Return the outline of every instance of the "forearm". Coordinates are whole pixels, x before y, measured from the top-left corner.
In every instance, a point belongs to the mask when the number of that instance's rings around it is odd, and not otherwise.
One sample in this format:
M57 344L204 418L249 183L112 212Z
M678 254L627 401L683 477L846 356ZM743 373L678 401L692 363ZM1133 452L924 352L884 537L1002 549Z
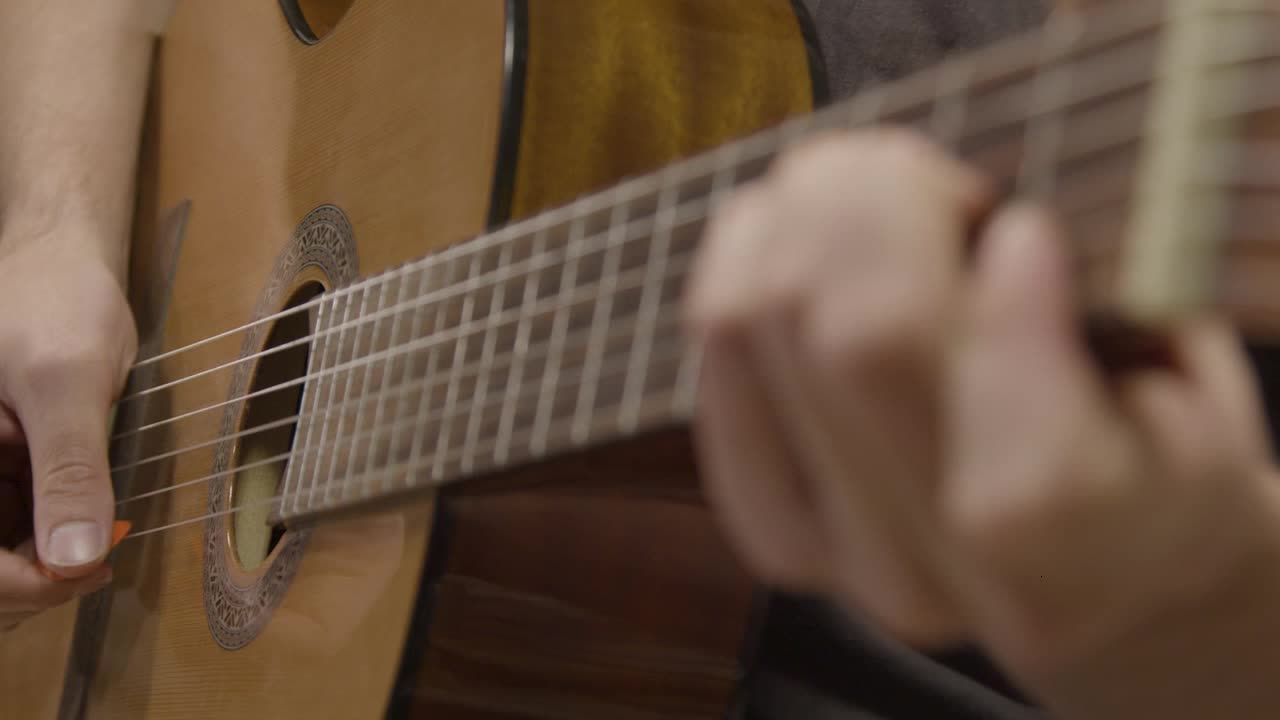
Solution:
M120 278L124 277L133 203L134 172L153 41L161 9L152 0L5 0L0 10L0 255L28 242L67 243L72 251L98 253Z

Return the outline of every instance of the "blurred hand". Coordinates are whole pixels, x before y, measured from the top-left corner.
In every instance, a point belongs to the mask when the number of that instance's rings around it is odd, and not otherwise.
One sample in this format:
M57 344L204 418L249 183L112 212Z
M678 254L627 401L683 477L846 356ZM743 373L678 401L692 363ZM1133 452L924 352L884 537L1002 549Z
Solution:
M996 207L985 180L935 147L905 132L884 130L818 140L783 157L768 176L742 192L713 219L688 299L689 324L706 352L697 430L709 494L734 544L759 575L785 588L830 594L896 636L921 647L976 640L1022 679L1057 678L1069 668L1114 673L1117 649L1160 637L1166 649L1198 622L1221 622L1231 602L1280 572L1280 514L1261 413L1242 352L1223 321L1206 317L1172 330L1174 367L1106 378L1096 369L1078 331L1064 240L1051 217L1028 207ZM975 258L967 250L979 218L987 218Z
M102 564L108 549L114 505L107 460L110 407L122 388L136 352L136 331L119 283L107 265L90 254L46 242L11 242L0 239L0 536L11 544L0 552L0 627L9 628L34 614L98 589L110 581L110 569ZM37 569L36 557L64 580L52 580Z

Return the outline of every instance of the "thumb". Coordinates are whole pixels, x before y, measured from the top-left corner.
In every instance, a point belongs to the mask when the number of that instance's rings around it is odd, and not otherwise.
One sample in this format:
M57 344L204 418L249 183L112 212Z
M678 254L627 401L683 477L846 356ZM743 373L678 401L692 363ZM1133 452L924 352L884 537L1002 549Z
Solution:
M101 565L108 550L114 505L107 455L110 392L92 382L95 374L70 372L60 377L58 382L42 383L37 392L27 392L16 408L26 436L31 458L34 513L33 523L38 557L46 567L64 577L82 577Z

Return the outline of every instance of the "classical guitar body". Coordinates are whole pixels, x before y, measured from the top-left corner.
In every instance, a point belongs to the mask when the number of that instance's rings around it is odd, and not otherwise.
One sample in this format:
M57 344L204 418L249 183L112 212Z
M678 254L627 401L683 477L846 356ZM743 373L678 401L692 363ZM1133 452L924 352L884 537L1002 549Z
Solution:
M718 718L730 711L751 649L754 589L701 504L687 434L682 425L524 463L456 488L399 495L374 509L280 522L259 501L287 491L290 471L279 458L292 447L329 447L303 419L325 393L345 395L367 379L349 374L273 389L337 362L305 338L324 320L315 298L518 219L808 111L819 87L799 10L788 0L429 0L283 1L180 2L157 53L141 160L131 294L148 362L135 372L117 418L112 458L120 513L139 532L117 548L111 589L31 620L0 640L0 716L22 720L136 718ZM343 422L363 425L412 410L403 404L370 406ZM377 461L370 451L326 466L339 479ZM390 308L411 291L403 284L361 301ZM408 336L398 319L370 332ZM370 372L414 374L419 368L390 366ZM291 306L311 309L254 324ZM466 401L466 388L451 384L449 398Z

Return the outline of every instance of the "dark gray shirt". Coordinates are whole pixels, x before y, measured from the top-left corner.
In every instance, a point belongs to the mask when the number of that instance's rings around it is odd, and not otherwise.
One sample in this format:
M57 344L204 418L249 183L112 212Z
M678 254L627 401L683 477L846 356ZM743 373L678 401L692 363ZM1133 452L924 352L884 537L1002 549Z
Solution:
M893 78L936 61L950 52L982 45L1013 32L1033 27L1043 19L1048 0L802 0L816 29L827 68L832 98L846 97L870 83Z

